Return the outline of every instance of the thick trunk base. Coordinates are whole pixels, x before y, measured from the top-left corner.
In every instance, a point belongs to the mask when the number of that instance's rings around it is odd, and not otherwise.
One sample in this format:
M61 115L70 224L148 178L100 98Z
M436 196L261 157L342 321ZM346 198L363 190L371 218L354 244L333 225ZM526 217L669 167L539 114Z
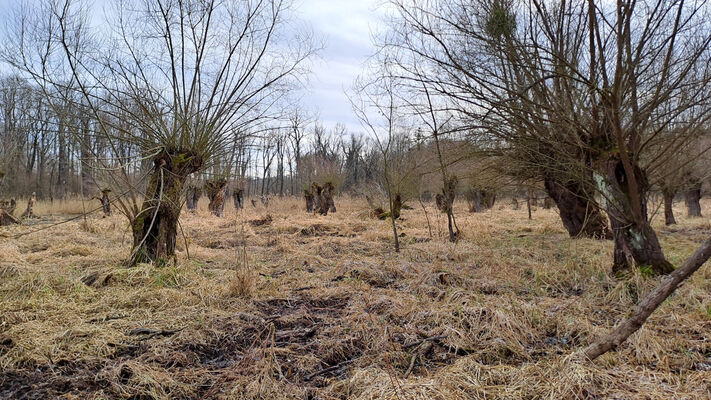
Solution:
M132 264L153 262L160 265L175 259L175 248L178 226L178 220L181 209L181 197L183 186L189 174L198 170L202 164L201 158L187 151L174 150L162 152L154 158L154 171L147 186L146 195L141 211L135 218L132 225L134 244L131 259Z
M311 191L307 190L304 190L304 197L306 209L307 212L310 213L314 211L314 196Z
M552 177L544 177L544 184L547 194L558 207L561 220L570 237L585 237L599 239L611 239L612 235L608 227L608 225L597 204L591 200L594 196L590 192L585 190L581 184L573 181L562 183Z
M243 199L244 201L243 194L243 190L241 189L235 189L233 193L233 200L234 206L236 210L240 210L244 208Z
M208 180L205 184L205 190L210 202L208 208L212 214L218 217L222 217L224 209L227 181L226 179L216 179L212 180Z
M190 185L186 191L186 207L189 212L195 213L197 210L198 203L202 195L202 189L194 185Z
M0 209L0 226L6 226L10 225L19 224L19 221L11 214L2 209Z
M615 242L613 272L617 273L630 268L635 264L653 274L670 274L674 269L673 265L666 260L655 232L649 223L647 215L647 198L649 186L645 172L638 167L634 165L634 181L638 182L636 188L630 187L630 179L627 175L622 162L619 158L612 157L604 163L604 176L598 176L598 182L607 200L607 210L612 226Z
M496 197L496 193L492 191L482 190L472 188L465 193L465 197L468 204L468 209L470 213L476 213L485 211L492 208L495 202Z
M700 184L685 192L685 200L687 207L688 217L702 217L701 207L700 203L701 195L701 189Z
M673 209L673 202L675 195L674 191L663 190L664 205L664 209L665 223L667 226L672 225L677 223L674 216Z

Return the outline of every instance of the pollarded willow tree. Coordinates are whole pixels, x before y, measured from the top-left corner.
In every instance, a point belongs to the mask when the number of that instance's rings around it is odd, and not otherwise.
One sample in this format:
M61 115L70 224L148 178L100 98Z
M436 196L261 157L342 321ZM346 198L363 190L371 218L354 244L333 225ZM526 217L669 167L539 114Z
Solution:
M524 170L535 171L558 206L568 232L601 235L606 224L594 198L600 196L609 217L615 242L614 271L619 271L635 263L658 273L669 273L674 267L667 261L647 215L647 199L650 187L648 172L669 165L676 153L707 127L711 113L711 87L709 5L703 2L666 1L662 0L595 2L488 0L468 1L394 0L391 32L383 46L398 58L403 77L421 83L425 70L425 81L437 95L448 100L451 108L458 110L463 125L485 138ZM412 59L425 68L412 69Z
M78 96L96 122L96 134L115 146L118 141L126 140L141 150L138 159L151 160L142 203L128 177L121 182L128 185L132 204L125 206L133 231L132 263L174 259L178 219L181 210L183 186L190 174L204 170L234 147L234 141L243 139L240 135L274 117L274 106L305 72L306 62L315 50L309 33L286 24L290 20L291 2L287 0L218 1L214 0L119 0L102 25L92 25L92 11L87 2L79 0L45 0L26 4L17 10L15 23L9 27L2 53L4 60L42 88L54 105Z
M477 2L409 0L391 2L395 11L390 20L390 31L381 38L380 46L398 63L401 78L412 90L428 86L431 97L435 97L443 104L442 109L459 114L459 130L477 132L470 139L488 154L506 156L506 170L521 180L542 180L548 193L558 206L563 224L572 237L585 237L606 238L610 236L607 224L594 198L594 184L591 171L577 168L577 158L583 158L577 142L563 141L551 136L567 137L567 131L558 132L546 118L544 108L529 107L525 108L516 103L515 94L527 85L521 74L507 59L507 46L502 50L502 39L513 35L518 28L516 16L508 13L507 8L492 13L492 5L482 1ZM540 140L542 130L546 130L550 140L544 142ZM519 120L508 117L505 110L509 108ZM576 157L575 163L567 161L571 154ZM557 157L558 152L567 157ZM569 173L575 167L576 174Z

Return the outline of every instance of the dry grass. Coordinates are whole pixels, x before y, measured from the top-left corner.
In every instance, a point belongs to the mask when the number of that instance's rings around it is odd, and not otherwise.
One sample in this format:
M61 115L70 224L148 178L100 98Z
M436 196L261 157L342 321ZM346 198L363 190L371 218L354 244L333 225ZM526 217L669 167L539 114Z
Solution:
M456 206L464 238L454 245L446 242L446 220L429 207L435 237L430 238L422 209L405 211L401 225L403 249L399 255L392 252L389 222L369 218L364 200L340 199L337 213L326 217L306 215L297 199L274 200L268 209L249 206L239 214L229 209L222 220L209 216L203 202L197 215L184 214L182 224L192 258L187 260L184 243L179 235L180 262L175 267L122 266L131 244L122 216L73 222L16 239L10 236L47 225L1 228L0 239L0 397L62 398L391 399L707 399L711 394L711 271L706 266L663 305L621 349L591 364L571 360L570 355L613 327L659 281L636 274L622 281L608 276L613 243L568 239L553 210L536 209L532 222L526 219L526 209L514 211L502 206L482 214L466 214L464 203ZM676 210L680 224L672 228L657 225L665 251L674 263L682 261L711 230L709 218L686 220L681 206ZM42 215L75 213L82 205L72 201L60 206L41 204L35 209ZM711 204L704 203L704 210L711 215Z

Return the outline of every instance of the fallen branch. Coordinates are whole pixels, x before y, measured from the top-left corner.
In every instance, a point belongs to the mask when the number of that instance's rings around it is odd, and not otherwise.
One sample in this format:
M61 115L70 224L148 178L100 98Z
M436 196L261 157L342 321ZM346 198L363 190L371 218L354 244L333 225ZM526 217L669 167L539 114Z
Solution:
M617 327L613 332L594 343L588 347L583 351L582 355L589 360L593 360L602 355L616 348L621 344L631 335L639 329L648 318L680 285L703 265L711 256L711 238L709 238L680 267L666 277L658 287L653 291L639 304L630 317Z
M171 330L161 330L142 327L140 328L133 329L127 333L130 335L148 335L144 339L148 339L157 336L169 336L175 334L183 329Z

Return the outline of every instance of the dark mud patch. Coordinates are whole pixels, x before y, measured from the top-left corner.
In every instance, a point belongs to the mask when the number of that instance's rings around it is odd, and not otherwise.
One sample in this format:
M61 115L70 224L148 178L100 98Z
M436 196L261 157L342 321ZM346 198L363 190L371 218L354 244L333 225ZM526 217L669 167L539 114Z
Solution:
M0 371L0 399L44 399L67 398L90 398L106 396L111 384L106 380L97 377L102 365L86 363L76 363L65 361L60 361L55 364L49 365L41 365L31 369L12 369Z

